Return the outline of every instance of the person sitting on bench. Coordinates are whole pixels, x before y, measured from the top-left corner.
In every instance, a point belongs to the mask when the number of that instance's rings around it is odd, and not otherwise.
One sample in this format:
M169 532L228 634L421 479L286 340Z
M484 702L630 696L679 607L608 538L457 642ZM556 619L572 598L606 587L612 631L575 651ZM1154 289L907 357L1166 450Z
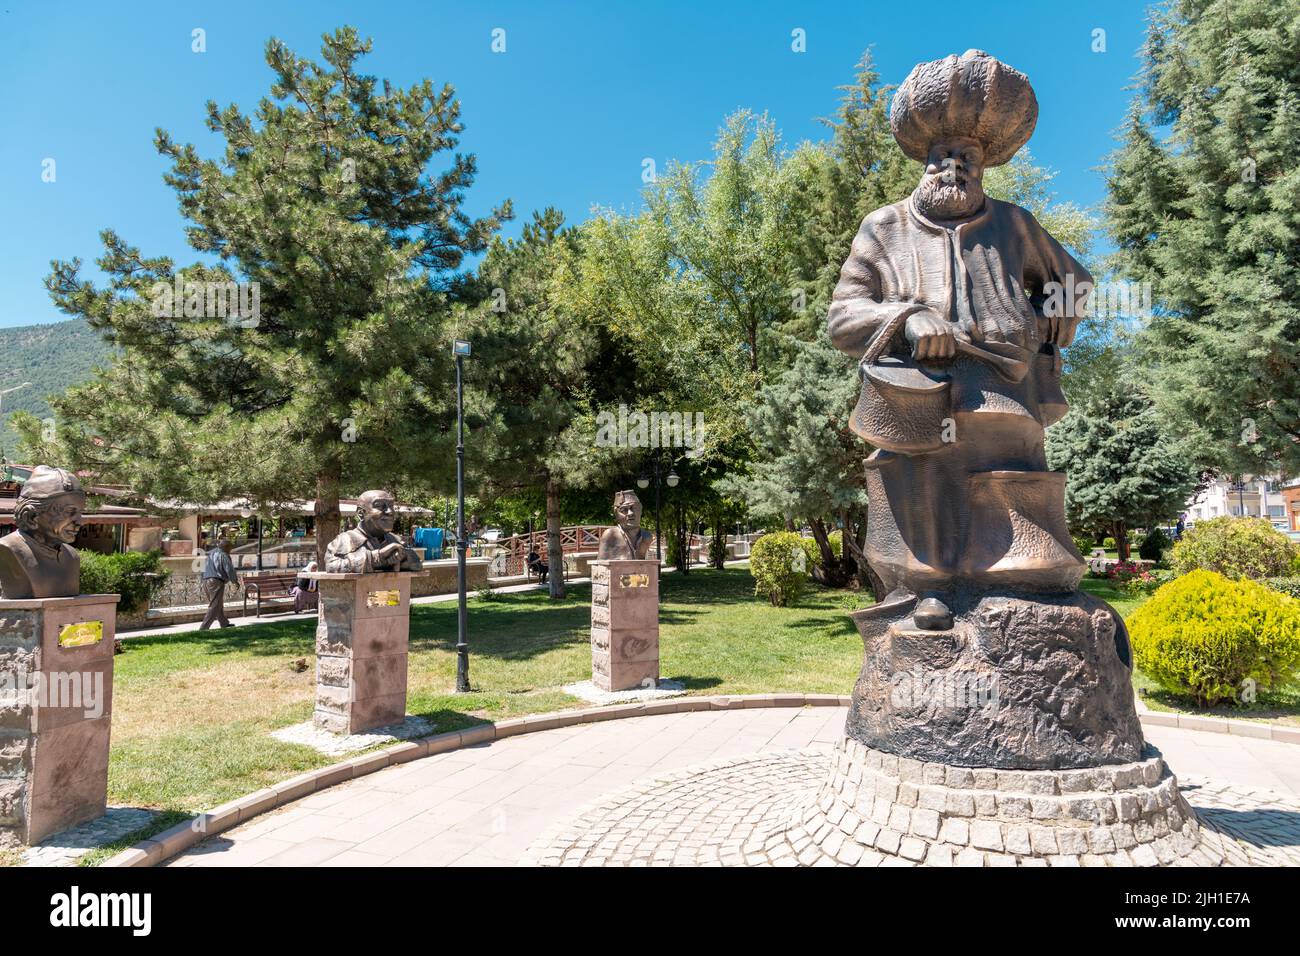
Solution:
M296 580L291 592L294 599L294 613L302 613L309 608L315 608L318 602L317 581L300 575ZM317 570L319 564L313 559L302 570L301 574L306 574Z
M529 551L526 559L528 571L534 573L538 574L540 583L547 583L547 577L549 572L549 568L548 564L542 561L540 555L534 546Z

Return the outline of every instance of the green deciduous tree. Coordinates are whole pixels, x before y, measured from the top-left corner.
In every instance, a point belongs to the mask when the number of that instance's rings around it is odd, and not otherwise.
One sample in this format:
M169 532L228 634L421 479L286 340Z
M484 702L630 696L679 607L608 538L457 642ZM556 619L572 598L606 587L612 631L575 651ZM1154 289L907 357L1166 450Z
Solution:
M121 354L107 371L55 403L60 422L57 447L50 449L31 420L24 434L47 458L90 470L154 496L209 501L241 493L269 502L295 497L316 498L318 548L338 530L340 491L450 473L451 369L445 316L461 290L453 277L467 253L482 249L509 209L508 203L481 220L468 217L461 207L475 174L474 158L453 152L463 125L452 87L435 90L428 79L404 90L357 71L358 61L371 47L349 27L324 36L321 63L298 57L279 40L268 41L265 58L275 78L253 115L209 101L206 125L225 142L221 157L208 160L159 129L155 147L172 162L166 181L177 193L190 244L209 260L181 269L166 257L149 258L107 229L99 265L110 279L103 289L80 277L80 260L54 262L46 286L62 311L86 318ZM241 282L247 301L259 294L257 314L233 315L201 290Z
M578 231L563 228L563 217L553 208L536 213L517 240L494 239L475 279L483 302L467 315L464 330L475 347L468 375L476 393L475 466L483 486L492 496L538 487L544 494L546 514L551 597L564 597L561 536L561 498L564 491L585 488L606 475L626 453L617 446L599 442L598 411L633 397L638 376L634 357L625 353L593 312L573 307L564 290L573 283L582 237Z
M1174 0L1155 10L1147 39L1140 92L1109 173L1108 228L1118 248L1116 266L1124 276L1151 283L1157 308L1141 341L1156 399L1178 428L1194 438L1198 459L1204 466L1257 473L1272 463L1293 472L1300 468L1300 168L1294 160L1300 125L1300 7L1284 0Z

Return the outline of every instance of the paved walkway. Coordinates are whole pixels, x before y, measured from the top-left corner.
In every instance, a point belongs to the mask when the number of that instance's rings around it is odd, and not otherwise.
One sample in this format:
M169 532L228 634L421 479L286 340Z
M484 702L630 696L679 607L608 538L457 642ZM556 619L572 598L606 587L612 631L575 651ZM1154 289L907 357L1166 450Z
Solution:
M308 797L199 844L168 864L175 866L381 866L514 865L542 833L583 806L641 781L704 762L805 748L829 751L842 734L846 708L810 707L705 711L607 721L522 735L389 768ZM1175 773L1234 784L1237 789L1275 791L1292 801L1300 799L1300 745L1153 726L1146 729L1148 740L1161 749Z

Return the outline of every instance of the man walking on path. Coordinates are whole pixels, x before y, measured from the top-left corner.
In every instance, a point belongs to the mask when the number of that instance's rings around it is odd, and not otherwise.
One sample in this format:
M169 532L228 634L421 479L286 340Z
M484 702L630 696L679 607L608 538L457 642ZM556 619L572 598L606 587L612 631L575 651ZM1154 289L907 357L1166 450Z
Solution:
M208 630L215 620L223 628L233 626L226 616L224 608L224 597L227 583L239 587L239 577L229 556L232 546L228 539L222 539L208 552L202 576L202 586L209 602L208 609L199 630Z

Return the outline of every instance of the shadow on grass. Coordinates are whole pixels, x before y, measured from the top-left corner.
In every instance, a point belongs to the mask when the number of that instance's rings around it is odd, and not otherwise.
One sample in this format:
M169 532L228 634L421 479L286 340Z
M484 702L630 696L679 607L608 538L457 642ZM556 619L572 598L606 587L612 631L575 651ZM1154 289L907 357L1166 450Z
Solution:
M314 654L316 618L307 618L200 631L185 632L178 634L133 637L128 633L124 634L128 650L149 648L158 646L175 647L183 643L199 644L210 654L246 653L258 656L275 656L292 653L301 654Z
M702 690L716 687L723 683L723 679L715 676L703 677L695 677L679 674L675 674L663 678L681 683L686 690Z

